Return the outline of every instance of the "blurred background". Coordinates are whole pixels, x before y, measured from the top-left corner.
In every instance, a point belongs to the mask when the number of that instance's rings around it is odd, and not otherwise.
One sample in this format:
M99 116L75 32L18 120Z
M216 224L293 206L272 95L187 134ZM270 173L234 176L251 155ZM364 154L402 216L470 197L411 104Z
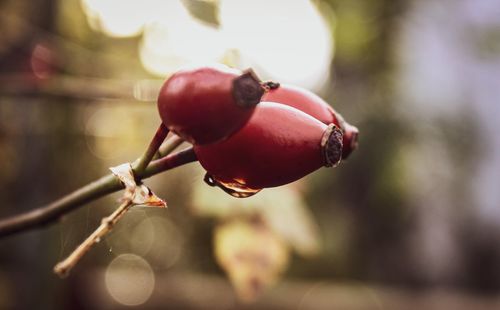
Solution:
M323 97L350 122L360 129L359 149L336 169L322 169L289 186L265 190L249 199L235 199L203 182L203 172L197 162L148 179L145 183L168 202L169 209L133 208L108 236L91 251L64 281L51 272L55 263L65 257L115 209L120 193L100 199L64 216L58 224L0 239L0 309L118 309L135 307L145 309L495 309L500 308L500 135L496 134L500 113L500 2L493 0L381 0L377 1L303 0L246 1L242 0L2 0L0 8L0 218L37 208L109 172L108 167L133 160L142 153L160 122L155 102L159 87L168 76L184 65L217 62L240 68L252 67L261 78L300 85Z

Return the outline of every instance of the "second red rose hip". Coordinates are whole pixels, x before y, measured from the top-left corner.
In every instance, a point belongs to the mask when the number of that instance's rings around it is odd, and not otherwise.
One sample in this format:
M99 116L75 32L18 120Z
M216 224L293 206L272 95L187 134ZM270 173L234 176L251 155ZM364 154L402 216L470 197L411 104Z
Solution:
M281 84L271 83L263 84L269 89L262 98L262 101L269 101L284 104L296 108L326 124L333 123L341 129L344 132L342 158L345 159L351 154L353 150L357 148L358 134L358 129L345 121L341 114L336 111L320 97L308 90L296 86Z

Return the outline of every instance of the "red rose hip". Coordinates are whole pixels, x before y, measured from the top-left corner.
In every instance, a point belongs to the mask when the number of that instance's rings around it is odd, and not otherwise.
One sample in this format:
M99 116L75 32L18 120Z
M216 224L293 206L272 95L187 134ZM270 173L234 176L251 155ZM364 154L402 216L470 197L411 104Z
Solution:
M333 124L328 126L299 110L281 104L261 101L250 120L236 133L226 140L213 144L204 146L200 145L193 147L198 159L207 172L206 180L212 185L217 185L236 197L247 197L263 188L279 186L292 182L324 166L334 166L341 160L342 140L342 132Z
M345 122L344 126L343 135L343 142L342 159L346 159L358 146L358 140L359 132L357 127L353 126L346 122Z
M184 139L194 144L208 144L223 140L235 132L245 124L251 116L256 105L265 91L251 69L242 73L236 70L221 65L216 67L203 67L180 71L171 76L164 84L160 91L158 99L158 110L164 125Z
M262 101L276 102L290 106L300 110L326 124L332 123L339 127L344 132L342 157L343 159L347 158L352 151L357 147L358 129L345 121L343 117L321 98L315 94L305 89L299 87L283 84L278 84L271 82L266 85L269 90L262 96Z

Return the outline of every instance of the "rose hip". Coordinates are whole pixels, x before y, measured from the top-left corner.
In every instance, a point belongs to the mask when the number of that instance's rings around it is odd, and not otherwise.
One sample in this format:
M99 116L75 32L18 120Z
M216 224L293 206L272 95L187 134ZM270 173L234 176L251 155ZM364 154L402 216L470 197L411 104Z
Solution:
M347 158L352 151L357 147L358 129L345 121L343 117L321 98L315 94L305 89L299 87L283 84L277 84L271 82L263 85L269 89L262 97L262 101L269 101L284 104L300 110L312 116L325 124L329 124L333 123L337 126L344 132L342 157L343 159Z
M242 73L238 71L221 65L217 67L203 67L180 71L171 76L164 84L159 93L158 102L159 113L164 125L184 139L194 144L208 144L223 140L235 132L245 124L251 116L264 91L253 71L249 70Z
M193 148L200 162L207 172L206 180L213 185L217 185L231 189L237 192L246 191L251 194L238 195L231 193L239 197L246 197L263 188L279 186L292 182L324 166L334 166L340 161L342 146L342 132L333 124L327 126L316 119L297 109L281 104L269 102L261 102L248 122L236 133L226 140L210 145L198 145Z

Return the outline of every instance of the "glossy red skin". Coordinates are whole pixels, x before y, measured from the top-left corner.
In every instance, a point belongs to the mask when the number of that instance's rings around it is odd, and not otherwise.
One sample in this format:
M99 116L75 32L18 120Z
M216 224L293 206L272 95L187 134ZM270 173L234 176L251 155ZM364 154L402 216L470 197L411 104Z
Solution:
M209 174L218 180L227 183L239 183L253 189L258 189L283 185L297 180L325 165L325 160L321 144L321 140L327 126L314 118L296 109L281 104L268 102L261 102L256 108L252 118L236 133L228 139L215 144L203 146L195 146L194 149L199 161Z
M300 110L312 116L325 124L329 124L333 123L337 126L344 132L342 158L346 159L357 146L357 141L358 129L355 127L347 123L339 113L335 111L332 107L321 98L315 94L305 89L286 84L282 84L278 87L270 90L263 95L262 101L276 102L290 106Z
M232 81L242 73L229 68L204 67L188 70L180 71L171 76L164 84L160 91L158 99L158 107L160 116L164 125L184 139L194 144L208 144L223 140L243 126L252 115L254 107L246 108L236 104L232 94Z

